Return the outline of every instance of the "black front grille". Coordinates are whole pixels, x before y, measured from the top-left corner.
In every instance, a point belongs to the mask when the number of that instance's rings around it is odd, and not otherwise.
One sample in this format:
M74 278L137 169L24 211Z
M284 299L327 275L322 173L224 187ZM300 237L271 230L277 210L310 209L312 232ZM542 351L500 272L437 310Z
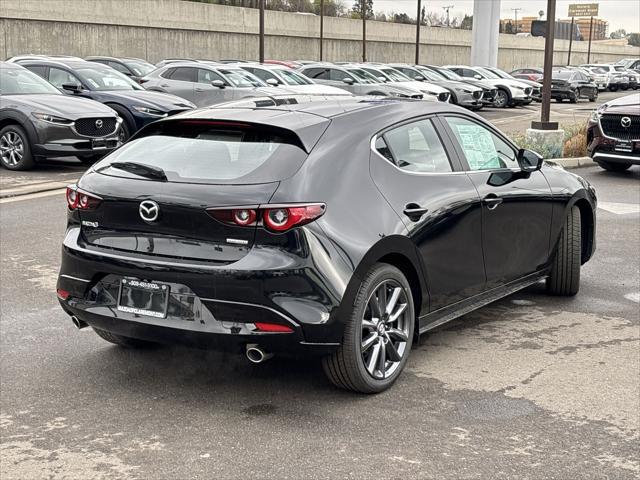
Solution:
M601 117L600 121L603 133L607 136L623 140L640 140L640 115L634 115L610 114L605 114Z
M82 118L75 121L75 128L78 134L90 137L103 137L114 133L116 129L116 119L113 117L106 117L98 118L94 117L92 118Z
M472 93L472 97L477 100L481 98L482 96L482 91L478 91L480 90L476 91L473 91Z

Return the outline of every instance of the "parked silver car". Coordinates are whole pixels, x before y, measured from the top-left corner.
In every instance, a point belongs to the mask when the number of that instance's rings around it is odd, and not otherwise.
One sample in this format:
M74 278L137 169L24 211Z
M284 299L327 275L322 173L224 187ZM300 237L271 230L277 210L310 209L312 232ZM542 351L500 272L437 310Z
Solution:
M237 66L232 66L201 61L197 62L182 61L168 64L152 72L140 81L147 90L170 93L181 97L194 103L199 107L204 107L248 97L291 93L281 88L270 87L257 77Z
M382 83L378 78L372 75L361 68L346 65L324 64L314 64L301 67L298 71L318 83L345 89L356 95L373 95L388 96L420 99L424 98L424 94L414 89L395 84Z
M372 64L357 64L356 66L375 76L385 83L391 83L416 90L423 93L425 100L447 102L449 102L451 95L448 89L428 82L420 82L410 78L394 68L382 65Z
M305 94L336 95L351 95L350 92L343 88L338 88L333 86L316 83L302 74L284 65L266 64L250 64L245 63L236 65L249 72L262 80L267 84L271 86L284 86L289 90L296 93Z

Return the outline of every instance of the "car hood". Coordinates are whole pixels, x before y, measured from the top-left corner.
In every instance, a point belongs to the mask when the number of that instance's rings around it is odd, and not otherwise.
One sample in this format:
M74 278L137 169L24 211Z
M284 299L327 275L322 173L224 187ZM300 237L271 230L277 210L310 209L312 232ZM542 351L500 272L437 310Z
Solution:
M483 89L495 89L495 86L486 82L485 80L467 79L465 79L463 83Z
M108 93L111 98L123 100L140 105L160 110L167 111L182 109L190 109L196 107L192 103L184 99L174 95L166 93L141 90L128 90L126 91L109 91L100 93Z
M629 95L612 100L602 106L599 111L602 113L614 113L632 115L640 115L640 93L636 93Z
M3 96L3 108L9 108L13 106L22 109L27 109L33 112L39 112L58 116L72 120L90 115L111 116L116 114L114 110L107 106L93 100L62 95L50 94L38 94L30 95L7 95Z
M327 85L313 84L308 85L287 85L283 88L296 93L307 94L334 95L352 95L349 91L340 88Z
M442 93L448 93L449 91L445 88L434 83L426 81L421 82L419 81L408 81L404 82L397 82L392 84L395 85L405 86L412 89L416 89L422 92L430 92L436 95Z
M450 89L464 89L473 92L473 91L482 90L482 88L473 85L469 83L452 80L439 80L436 82L429 82L431 83L435 83L440 86Z
M529 86L529 85L523 83L519 80L505 79L487 79L482 81L484 81L491 85L495 87L501 86L505 86L511 88L525 88Z

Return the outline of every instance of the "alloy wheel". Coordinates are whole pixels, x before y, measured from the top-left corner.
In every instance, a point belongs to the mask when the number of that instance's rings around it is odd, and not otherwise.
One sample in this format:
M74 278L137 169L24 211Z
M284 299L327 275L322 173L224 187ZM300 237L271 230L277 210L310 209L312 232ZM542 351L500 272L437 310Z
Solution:
M407 351L407 343L409 339L410 323L414 319L408 318L408 297L404 288L394 280L386 280L376 287L368 299L362 321L361 348L361 354L364 365L369 375L378 380L386 379L396 371Z
M494 105L499 108L506 106L508 100L507 95L506 93L500 90L499 89L495 96Z
M0 157L3 163L10 166L17 166L22 160L24 153L24 144L22 139L16 132L8 131L0 138Z

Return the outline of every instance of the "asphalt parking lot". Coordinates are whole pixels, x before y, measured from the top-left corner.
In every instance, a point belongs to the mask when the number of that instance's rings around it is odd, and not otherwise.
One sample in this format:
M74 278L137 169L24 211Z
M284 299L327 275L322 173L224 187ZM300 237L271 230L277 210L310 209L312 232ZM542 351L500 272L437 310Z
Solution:
M640 366L640 168L634 167L623 174L608 173L596 167L574 170L594 184L599 194L597 253L583 269L582 290L576 298L549 298L540 284L468 315L424 337L413 352L406 370L392 390L373 397L337 391L325 380L317 361L274 359L256 368L241 357L181 348L161 347L149 350L123 350L103 342L89 328L78 332L58 306L54 293L65 214L64 196L58 191L0 199L1 274L0 363L0 475L1 479L64 478L103 479L158 478L439 478L530 478L633 479L640 474L639 450ZM72 163L56 169L50 166L28 174L33 182L52 182L81 173ZM3 171L3 186L29 181Z

